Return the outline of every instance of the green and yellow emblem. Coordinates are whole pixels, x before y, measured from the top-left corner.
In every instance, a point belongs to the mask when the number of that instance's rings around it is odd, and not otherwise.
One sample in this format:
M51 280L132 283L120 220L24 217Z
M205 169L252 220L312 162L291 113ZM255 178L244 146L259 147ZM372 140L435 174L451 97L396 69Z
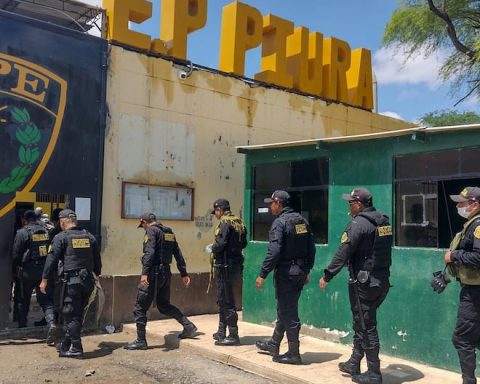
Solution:
M67 82L51 71L32 62L0 52L0 203L0 218L9 212L15 205L17 192L30 192L35 186L45 169L54 151L60 131L65 111L67 94Z

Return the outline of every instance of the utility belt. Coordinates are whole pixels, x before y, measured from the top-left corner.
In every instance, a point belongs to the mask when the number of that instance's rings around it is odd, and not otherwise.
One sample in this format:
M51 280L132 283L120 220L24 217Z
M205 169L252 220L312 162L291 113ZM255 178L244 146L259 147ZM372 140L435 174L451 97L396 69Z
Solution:
M31 265L35 265L37 266L42 265L42 267L45 263L46 259L45 257L39 257L37 258L31 258L28 260L22 263L22 266Z
M80 284L87 279L87 278L92 276L92 273L85 268L80 268L82 269L77 269L64 272L64 281L69 285L76 284Z
M170 264L168 263L159 263L161 264L157 264L153 265L153 270L156 271L160 272L169 270L170 268Z

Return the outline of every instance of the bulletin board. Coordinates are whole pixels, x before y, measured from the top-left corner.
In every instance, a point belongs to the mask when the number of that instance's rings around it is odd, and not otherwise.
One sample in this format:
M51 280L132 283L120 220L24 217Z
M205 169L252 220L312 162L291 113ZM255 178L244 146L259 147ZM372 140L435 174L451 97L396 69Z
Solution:
M193 189L182 186L167 186L143 184L124 182L122 184L122 209L121 218L139 218L142 213L147 212L151 212L155 214L157 219L168 220L180 220L189 221L193 220Z

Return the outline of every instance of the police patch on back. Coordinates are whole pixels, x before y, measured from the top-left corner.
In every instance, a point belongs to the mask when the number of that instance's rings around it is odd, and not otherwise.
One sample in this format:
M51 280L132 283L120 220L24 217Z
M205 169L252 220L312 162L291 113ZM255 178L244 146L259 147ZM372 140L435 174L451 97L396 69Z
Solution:
M389 226L379 226L378 229L378 235L381 236L392 236L393 231L392 230L392 226L388 225Z
M164 236L165 241L174 242L175 242L175 235L173 234L165 233Z
M72 239L72 247L75 249L79 249L90 248L90 239L86 238L84 239Z
M296 224L295 226L295 230L296 234L304 234L308 232L306 224Z
M43 233L39 234L32 234L32 240L33 242L37 242L48 241L49 239L48 233Z

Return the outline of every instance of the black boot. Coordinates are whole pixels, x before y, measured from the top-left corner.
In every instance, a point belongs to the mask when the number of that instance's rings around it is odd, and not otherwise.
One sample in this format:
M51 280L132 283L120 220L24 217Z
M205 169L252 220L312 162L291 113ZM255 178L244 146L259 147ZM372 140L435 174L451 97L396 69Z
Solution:
M340 371L352 375L350 376L358 375L361 373L360 368L360 363L363 357L364 357L364 353L363 350L359 349L354 346L351 357L345 362L340 362L338 365Z
M276 327L270 340L264 341L256 341L255 345L259 349L268 353L273 356L278 356L281 342L283 338L283 333L278 332Z
M382 384L382 376L380 370L380 361L372 362L367 360L368 369L365 373L353 376L352 379L353 382L361 384Z
M55 346L57 338L58 333L58 329L56 325L57 324L51 323L49 326L47 333L46 342L47 345L51 346Z
M35 320L34 322L34 326L45 326L47 325L47 321L44 316L43 318L39 320Z
M240 345L240 341L238 333L238 327L234 326L229 326L229 336L215 342L215 345L224 346L233 346Z
M298 365L302 364L302 361L299 352L299 341L293 342L289 341L288 344L288 350L286 354L275 356L273 357L273 361L278 363L287 364L291 364Z
M226 336L226 324L221 322L219 322L218 329L214 334L213 332L213 339L217 341L225 338Z
M58 352L62 352L64 353L68 351L70 349L71 345L71 341L70 337L66 336L61 342L57 344L56 348Z
M183 339L190 338L194 338L198 329L187 317L183 316L180 320L179 322L184 326L183 331L179 334L178 338Z
M147 350L148 346L146 340L146 332L145 325L137 323L137 339L130 343L124 346L124 349L129 350Z
M463 377L462 382L462 384L477 384L477 381L475 377L473 378Z
M83 358L83 346L82 348L81 340L72 340L70 349L64 352L65 351L60 350L59 355L59 357L80 358Z

